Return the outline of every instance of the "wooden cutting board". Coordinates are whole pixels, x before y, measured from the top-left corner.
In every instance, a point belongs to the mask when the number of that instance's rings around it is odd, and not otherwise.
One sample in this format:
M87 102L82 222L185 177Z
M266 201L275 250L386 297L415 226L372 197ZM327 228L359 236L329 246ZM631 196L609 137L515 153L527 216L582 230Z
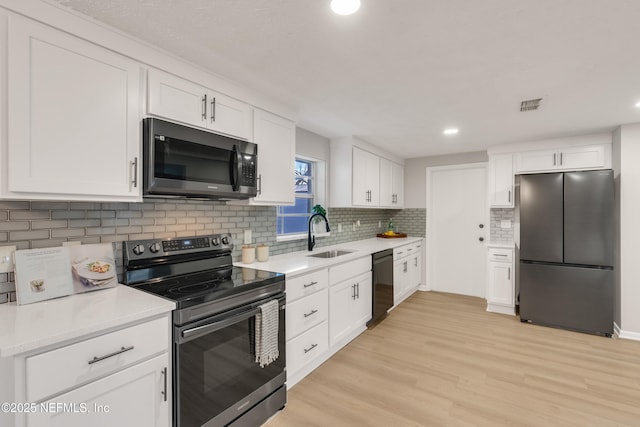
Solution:
M387 234L381 233L383 234L377 234L377 237L382 238L406 238L407 236L407 234L405 233L401 233Z

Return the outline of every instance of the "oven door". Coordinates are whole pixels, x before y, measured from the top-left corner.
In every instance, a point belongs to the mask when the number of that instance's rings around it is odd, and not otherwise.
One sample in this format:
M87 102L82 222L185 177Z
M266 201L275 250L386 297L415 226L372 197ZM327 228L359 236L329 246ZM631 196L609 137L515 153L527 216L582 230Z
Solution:
M278 338L279 358L263 368L255 361L255 318L259 305L273 298L261 301L187 325L175 327L174 344L175 367L174 390L174 425L180 427L223 426L256 407L263 411L266 406L271 412L264 420L284 406L285 387L285 297L278 298L280 304ZM269 402L270 395L275 398Z

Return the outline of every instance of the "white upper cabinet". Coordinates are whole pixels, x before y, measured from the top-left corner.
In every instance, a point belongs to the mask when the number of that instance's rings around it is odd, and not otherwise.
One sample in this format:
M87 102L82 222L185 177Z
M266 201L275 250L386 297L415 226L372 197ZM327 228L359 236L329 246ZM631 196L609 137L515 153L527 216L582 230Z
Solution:
M252 109L250 105L171 74L152 69L148 72L148 114L157 116L191 125L205 128L217 132L252 141L253 136L252 127Z
M350 137L331 140L330 171L330 207L338 207L395 208L399 209L403 208L404 191L404 166L398 161L389 160L394 157L390 154L385 157L376 153L376 149L361 141L354 145L355 138Z
M140 181L141 172L140 155L141 86L142 72L137 63L96 45L30 20L11 15L8 20L8 100L6 153L2 189L2 197L20 199L115 200L130 201L141 200Z
M233 204L270 205L293 205L295 201L294 175L295 165L295 124L291 121L265 111L255 109L254 116L254 141L258 146L258 159L257 163L258 183L258 193L256 197L246 200L227 202Z
M554 149L527 151L520 152L516 154L516 173L542 172L546 171L567 170L594 169L611 168L610 153L611 148L610 144L597 144L599 145L577 146L569 147L558 149Z
M353 146L353 185L352 189L353 203L354 206L378 206L380 198L380 185L379 180L380 168L379 157L369 152Z
M380 188L380 206L388 208L397 208L399 209L403 207L404 170L403 166L384 158L380 158L380 172L379 176Z
M514 186L513 154L508 154L498 154L489 156L489 181L488 186L490 201L490 207L514 207L514 194L513 190Z

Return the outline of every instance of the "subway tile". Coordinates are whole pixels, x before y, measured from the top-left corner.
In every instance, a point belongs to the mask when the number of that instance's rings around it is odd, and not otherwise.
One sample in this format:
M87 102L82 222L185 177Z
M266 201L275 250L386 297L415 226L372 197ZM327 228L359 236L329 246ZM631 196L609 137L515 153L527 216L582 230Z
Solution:
M86 230L86 235L89 236L100 235L104 235L115 234L116 232L116 228L114 227L87 227Z
M7 222L0 222L0 230L3 231L27 230L31 229L30 228L30 223L25 221L24 222L14 221L9 221Z
M166 231L171 232L181 232L186 230L186 225L181 224L179 225L167 225L166 227Z
M101 204L97 202L86 202L76 201L73 201L69 202L69 209L72 210L99 210L101 206Z
M12 201L8 200L10 201L0 201L0 210L26 210L30 209L30 202L28 201Z
M166 212L164 211L144 211L143 214L143 218L157 218L166 217Z
M48 239L50 236L50 230L39 230L37 231L13 231L9 233L9 239L12 241L25 240Z
M129 224L133 226L145 226L154 225L154 219L152 218L131 218L133 219L129 219Z
M108 218L110 219L102 219L100 224L104 227L123 226L128 226L129 224L129 220L127 219L114 219Z
M141 218L142 216L142 212L138 211L124 210L120 210L122 211L117 211L116 214L117 218Z
M8 211L0 211L0 221L3 221L8 220L9 216Z
M48 239L44 240L32 240L31 243L31 248L34 249L43 248L54 247L58 247L62 246L62 243L68 241L65 239Z
M121 210L127 210L129 209L129 205L128 203L120 202L110 202L106 203L101 203L100 211L101 210L112 210L116 211Z
M80 210L62 210L58 211L51 211L51 219L83 219L87 217L87 212Z
M51 215L50 211L33 210L25 211L19 210L14 211L10 211L9 216L10 220L33 220L46 219L50 219Z
M76 240L79 241L83 244L96 244L101 243L101 241L100 236L83 236L85 237L80 237L72 240Z
M45 201L32 201L30 209L33 210L69 210L69 202Z
M142 229L143 233L161 233L165 231L165 227L161 225L143 225Z
M155 218L154 222L155 222L156 225L172 225L176 224L177 221L176 218Z
M77 237L84 236L85 232L84 229L80 229L77 228L73 229L57 229L51 230L51 238L73 237Z
M117 227L117 233L120 234L141 233L142 231L142 227L140 226L127 226L123 227Z
M31 230L48 229L52 229L67 228L69 223L65 220L52 220L48 221L31 221Z
M196 219L195 218L187 217L179 217L181 218L177 218L177 224L194 224L196 223Z

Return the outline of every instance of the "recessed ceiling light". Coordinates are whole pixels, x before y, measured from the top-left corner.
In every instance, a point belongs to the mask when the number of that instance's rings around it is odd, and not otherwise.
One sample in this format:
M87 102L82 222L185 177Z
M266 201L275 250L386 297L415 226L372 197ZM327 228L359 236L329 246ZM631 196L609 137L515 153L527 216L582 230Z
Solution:
M333 12L340 15L349 15L355 13L360 7L360 0L332 0L330 5Z
M640 101L639 101L635 103L635 107L638 108L640 108Z
M459 131L459 129L455 128L447 128L449 129L445 129L443 133L446 135L454 135L458 133Z

